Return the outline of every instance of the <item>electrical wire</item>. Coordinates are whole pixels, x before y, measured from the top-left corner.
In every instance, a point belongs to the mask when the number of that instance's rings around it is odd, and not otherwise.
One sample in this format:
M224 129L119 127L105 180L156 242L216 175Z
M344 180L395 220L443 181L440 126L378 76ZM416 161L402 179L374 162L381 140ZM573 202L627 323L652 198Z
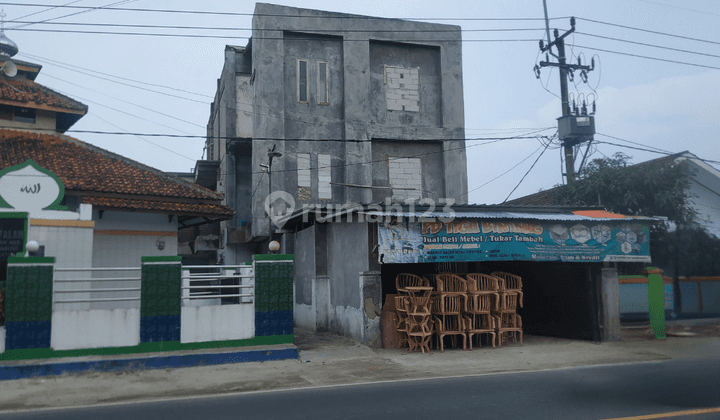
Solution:
M79 11L65 15L57 17L47 19L43 21L23 24L12 28L6 28L12 30L18 30L18 29L36 24L44 23L48 23L53 20L62 19L68 17L91 12L108 8L112 6L124 4L136 1L137 0L122 0L102 6L92 7L85 7L84 10ZM73 7L68 4L64 5L52 7L51 8Z
M112 11L141 12L179 14L213 15L222 16L245 16L249 17L258 16L267 17L306 18L309 16L303 15L271 14L263 14L232 12L197 11L162 9L134 8L128 8L112 7L104 10ZM435 17L427 18L421 17L417 18L413 17L406 17L404 18L395 18L393 19L416 20L445 20L450 21L454 20L465 21L544 21L544 18L471 18L467 17L457 18L441 18ZM0 5L5 5L31 7L50 7L74 9L92 9L92 7L86 6L78 6L62 5L17 3L11 2L0 2ZM357 15L343 14L339 16L318 15L312 17L319 19L358 19ZM571 17L567 16L563 17L550 18L549 20L567 19Z
M626 148L636 150L644 151L669 156L673 155L678 153L663 152L655 150L644 148L637 147L626 145L603 141L596 141L596 143L612 145L618 147ZM698 157L696 158L704 163L720 164L720 161L705 159Z
M64 5L58 6L57 5L49 7L46 9L35 12L25 15L22 16L9 22L15 22L18 20L26 18L32 16L50 11L58 8L64 6L72 5L72 4L80 2L84 0L75 0Z
M213 99L213 96L185 90L179 88L153 83L144 82L139 80L126 78L121 76L111 74L66 63L59 61L38 56L24 52L20 52L19 55L28 57L32 59L46 62L64 69L71 70L74 72L87 75L93 77L98 77L91 74L80 72L77 70L83 70L92 73L96 73L105 76L149 86L162 88L176 91ZM170 96L175 96L166 93L147 90L147 91L159 93Z
M191 26L169 25L130 24L110 23L63 22L31 21L27 22L14 19L8 22L28 24L29 25L34 24L97 27L135 28L150 29L171 29L194 30L231 31L252 31L252 28L225 27L211 26ZM519 32L544 30L541 28L495 28L473 29L440 29L424 30L410 29L406 30L400 29L385 30L373 29L343 29L339 30L335 29L310 28L302 31L317 33L323 33L334 34L339 32L346 33L422 33L446 33L469 32ZM272 30L269 27L262 30Z
M717 70L720 70L720 67L711 66L705 65L674 60L664 59L660 58L641 55L629 53L620 52L611 50L603 49L593 47L581 46L577 45L578 48L583 48L591 50L605 52L615 54L628 56L658 61L684 65L705 68Z
M207 39L239 39L249 41L250 36L214 35L188 34L155 33L143 32L94 31L61 30L22 28L16 28L11 30L20 31L48 33L60 33L81 34L104 35L119 35L138 36L191 38L198 39L202 38ZM393 39L394 42L421 43L439 42L448 43L501 42L537 42L537 39L466 39L409 38L405 39ZM284 37L272 37L252 36L252 39L259 40L284 40ZM342 42L368 42L368 39L360 38L355 39L349 38L343 38ZM316 37L294 37L293 40L304 41L311 41L317 39Z
M175 151L158 144L142 137L143 136L136 134L132 134L136 137L152 145L169 152L189 160L196 163L196 159L186 156ZM91 116L96 118L116 128L124 131L124 129L111 122L108 121L96 115L92 114ZM131 134L130 132L126 134Z
M720 42L707 40L679 35L639 28L623 25L606 22L592 19L578 17L575 19L589 22L632 30L649 33L671 37L694 41L720 45Z
M203 126L198 124L196 124L191 122L174 116L169 114L164 113L151 108L140 105L138 103L124 100L114 96L106 94L90 88L61 79L45 73L45 76L68 84L81 88L100 95L105 96L130 105L135 106L144 110L178 121L200 128L207 128Z
M519 187L526 177L534 167L547 149L547 145L538 156L526 173L523 176L515 187L511 191L503 202L503 203L507 202L507 201L514 191Z
M669 154L673 154L673 152L651 146L636 142L621 138L601 133L596 133L597 135L610 138L613 139L622 141L636 145L655 149L661 152Z
M603 39L627 43L637 45L661 49L685 53L698 55L716 58L720 58L720 55L704 53L700 52L683 49L668 47L660 45L644 43L635 41L618 38L611 37L600 35L592 34L584 32L577 32L577 34L582 35Z
M464 196L469 196L469 194L481 188L498 179L511 171L527 160L531 157L538 151L542 149L542 145L534 151L528 156L506 171L502 173L494 178L475 188L453 198L456 200Z

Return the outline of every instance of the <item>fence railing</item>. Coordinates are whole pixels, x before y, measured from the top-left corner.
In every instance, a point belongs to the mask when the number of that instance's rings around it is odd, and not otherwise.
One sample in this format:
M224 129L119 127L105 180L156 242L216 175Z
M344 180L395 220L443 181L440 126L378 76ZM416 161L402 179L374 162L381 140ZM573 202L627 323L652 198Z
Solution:
M254 296L254 275L252 266L246 265L206 266L183 266L183 280L182 293L184 306L213 305L252 303ZM206 301L200 304L199 300Z
M141 301L141 267L111 267L109 268L55 268L54 283L59 287L54 287L54 304L74 304L104 302ZM125 284L133 282L136 284L125 287ZM71 286L77 283L82 283L76 287ZM78 298L79 293L82 297ZM65 297L68 295L76 296Z

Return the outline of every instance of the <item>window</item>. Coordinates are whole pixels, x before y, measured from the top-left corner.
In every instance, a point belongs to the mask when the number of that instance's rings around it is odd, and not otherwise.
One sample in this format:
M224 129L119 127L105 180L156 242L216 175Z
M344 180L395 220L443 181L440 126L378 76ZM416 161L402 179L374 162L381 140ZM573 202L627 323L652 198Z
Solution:
M328 62L324 61L318 61L317 64L318 72L317 77L318 81L317 86L317 100L319 105L329 105L329 89L328 66Z
M318 198L321 200L328 200L332 199L331 176L331 155L327 154L318 154Z
M35 109L19 107L15 107L14 114L14 120L19 122L30 123L35 123L36 119L36 113Z
M34 109L15 106L7 105L0 105L0 119L25 123L35 123L36 119L36 110Z
M298 102L304 103L308 103L308 75L307 60L302 59L298 59L297 70L297 92Z
M297 165L298 187L298 192L297 196L298 200L311 200L312 196L311 187L311 158L310 154L304 153L297 153Z

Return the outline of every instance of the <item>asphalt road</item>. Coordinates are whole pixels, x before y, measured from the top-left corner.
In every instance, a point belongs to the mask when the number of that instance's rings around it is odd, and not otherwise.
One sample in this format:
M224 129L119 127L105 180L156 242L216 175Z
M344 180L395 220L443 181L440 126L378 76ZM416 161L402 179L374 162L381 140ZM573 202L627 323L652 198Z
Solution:
M720 418L720 357L712 359L673 360L658 362L563 369L535 372L377 383L371 384L250 393L220 396L124 403L102 406L0 414L1 419L113 420L248 419L434 419L607 419L684 411L703 408L715 408L714 413L686 415L672 418L688 418L696 420Z

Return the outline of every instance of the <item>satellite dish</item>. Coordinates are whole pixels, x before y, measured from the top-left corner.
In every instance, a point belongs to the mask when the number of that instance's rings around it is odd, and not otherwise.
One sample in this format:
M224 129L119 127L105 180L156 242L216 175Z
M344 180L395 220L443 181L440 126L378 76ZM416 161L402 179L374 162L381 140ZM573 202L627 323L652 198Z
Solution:
M4 74L9 77L13 77L16 76L17 72L17 67L12 61L8 60L9 61L4 62L0 70Z

